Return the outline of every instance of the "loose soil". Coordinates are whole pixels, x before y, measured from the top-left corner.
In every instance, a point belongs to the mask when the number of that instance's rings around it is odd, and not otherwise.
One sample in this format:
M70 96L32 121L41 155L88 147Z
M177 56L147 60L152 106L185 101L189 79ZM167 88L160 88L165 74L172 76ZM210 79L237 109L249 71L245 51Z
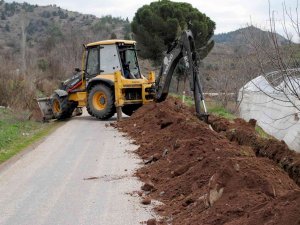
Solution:
M158 223L163 224L208 224L212 225L225 224L229 225L246 224L257 224L300 225L300 196L299 179L299 155L289 150L283 142L273 140L261 139L255 134L254 126L255 120L248 123L240 119L230 121L217 117L211 116L209 121L215 131L211 130L208 125L197 119L191 110L175 99L171 98L162 103L153 103L142 107L129 118L117 123L117 128L128 135L140 146L136 152L144 160L145 166L138 170L136 174L145 184L141 188L145 198L158 200L164 204L155 208L162 218Z

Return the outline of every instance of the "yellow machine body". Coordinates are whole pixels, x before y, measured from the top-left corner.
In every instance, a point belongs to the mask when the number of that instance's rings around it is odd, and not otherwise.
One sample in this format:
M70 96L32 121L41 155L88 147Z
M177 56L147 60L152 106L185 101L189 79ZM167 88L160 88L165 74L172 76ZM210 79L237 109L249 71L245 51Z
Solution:
M130 50L135 49L135 41L129 40L106 40L92 43L85 45L85 50L83 54L82 61L82 78L81 85L77 87L75 91L68 93L68 100L72 101L77 103L77 107L83 107L87 106L88 102L89 88L92 84L103 83L111 86L114 93L114 102L119 118L121 109L125 105L129 105L140 104L138 105L146 104L153 101L153 96L150 92L151 88L155 82L155 76L154 72L150 71L147 78L142 75L138 78L133 79L129 79L124 76L124 71L120 62L120 66L116 70L111 73L105 73L97 74L92 77L88 79L87 72L89 50L92 48L99 48L101 52L101 46L115 46L118 50L118 46L127 46ZM112 48L113 52L107 52L106 54L114 54L115 57L117 51ZM131 93L133 95L134 92L138 97L130 98ZM136 60L136 64L138 68L138 62ZM109 55L107 55L107 57L112 57Z
M138 79L125 79L122 75L120 71L113 74L101 75L96 76L95 79L99 79L97 78L108 80L114 82L115 100L115 107L121 107L127 104L145 104L153 101L153 98L147 100L146 96L149 94L146 90L147 88L151 88L155 81L155 74L152 70L148 75L148 78ZM86 106L87 100L87 92L84 90L87 82L83 82L83 83L79 88L84 91L80 91L73 93L69 94L69 100L78 102L78 107L82 107ZM125 96L126 89L130 88L140 89L142 94L142 99L130 100L126 99Z

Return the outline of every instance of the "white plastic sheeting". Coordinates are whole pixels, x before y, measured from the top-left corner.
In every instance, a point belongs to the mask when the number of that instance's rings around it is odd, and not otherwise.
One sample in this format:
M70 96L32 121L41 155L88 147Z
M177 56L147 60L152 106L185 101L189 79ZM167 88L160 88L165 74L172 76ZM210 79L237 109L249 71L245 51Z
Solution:
M281 90L286 86L286 82L281 81L277 82L277 86L273 85L263 76L259 76L246 84L239 92L238 99L240 103L240 116L246 120L253 118L257 120L257 124L263 128L266 132L280 140L284 140L290 148L300 153L300 111L295 106L300 107L300 100L287 91L283 92ZM295 83L296 91L300 95L299 89L300 79L292 78L294 83Z

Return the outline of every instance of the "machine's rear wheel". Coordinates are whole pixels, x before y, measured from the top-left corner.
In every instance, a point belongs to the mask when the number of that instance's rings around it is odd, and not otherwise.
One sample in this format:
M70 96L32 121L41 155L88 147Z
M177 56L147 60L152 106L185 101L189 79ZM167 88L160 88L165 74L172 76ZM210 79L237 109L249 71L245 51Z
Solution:
M67 96L61 97L59 95L55 94L53 96L52 94L51 101L52 111L55 119L62 120L62 119L66 119L71 117L73 112L75 108L74 104L72 102L68 101L68 97Z
M122 107L122 111L125 115L130 116L139 108L143 105L139 104L133 104L131 105L125 105Z
M99 119L103 120L111 118L114 115L115 111L114 100L113 90L103 84L98 84L93 86L90 90L88 94L87 106L87 110L89 114Z

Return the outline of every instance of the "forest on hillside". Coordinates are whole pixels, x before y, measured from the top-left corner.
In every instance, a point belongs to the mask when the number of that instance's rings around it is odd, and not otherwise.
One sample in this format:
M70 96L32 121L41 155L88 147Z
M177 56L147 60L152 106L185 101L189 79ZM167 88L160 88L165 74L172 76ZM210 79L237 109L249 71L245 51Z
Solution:
M27 3L6 3L2 0L0 3L0 52L0 65L2 69L0 73L0 105L4 106L8 106L17 110L23 109L30 111L36 109L37 106L35 98L50 95L60 82L71 76L75 67L81 67L82 44L110 38L130 39L130 24L128 19L123 19L118 17L106 16L99 18L92 15L85 15L75 12L65 10L55 5L43 6L31 5Z

